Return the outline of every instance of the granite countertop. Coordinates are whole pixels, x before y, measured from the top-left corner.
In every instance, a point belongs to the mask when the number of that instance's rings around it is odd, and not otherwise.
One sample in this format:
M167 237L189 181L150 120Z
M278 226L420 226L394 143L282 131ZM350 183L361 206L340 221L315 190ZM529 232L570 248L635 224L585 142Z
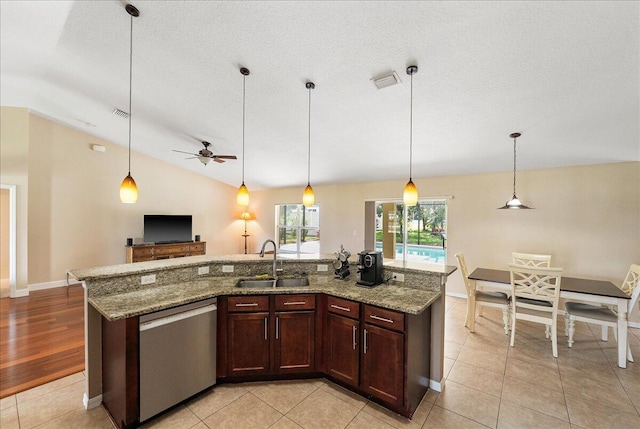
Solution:
M238 288L234 286L240 277L212 277L140 290L110 295L88 298L88 302L110 321L134 317L168 308L222 295L290 294L307 293L322 293L411 314L420 314L441 296L440 290L411 288L390 284L383 284L373 288L357 287L354 279L344 281L325 275L309 275L310 285L302 287L254 288Z

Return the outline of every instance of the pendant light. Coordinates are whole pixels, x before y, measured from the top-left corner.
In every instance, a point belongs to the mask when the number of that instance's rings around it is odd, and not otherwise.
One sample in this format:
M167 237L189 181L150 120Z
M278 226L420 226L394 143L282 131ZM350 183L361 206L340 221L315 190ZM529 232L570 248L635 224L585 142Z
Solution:
M131 4L127 4L125 9L130 16L130 64L129 87L129 114L128 119L129 123L128 142L128 173L122 182L120 188L120 198L122 203L136 203L138 199L138 189L134 179L131 175L131 119L132 113L131 109L132 89L132 58L133 18L139 16L139 10Z
M413 135L412 126L413 120L412 97L412 83L413 75L417 73L418 67L414 65L410 66L406 69L407 74L410 75L410 90L411 94L410 111L410 176L409 181L406 185L404 189L403 198L404 205L408 207L417 205L418 199L418 191L415 185L412 180L412 139Z
M237 195L237 204L240 206L247 207L249 204L249 192L244 182L245 158L245 114L246 82L246 78L250 73L249 69L243 67L239 69L243 77L243 109L242 132L242 183L238 190Z
M310 124L311 118L311 90L315 88L315 84L312 82L306 82L306 85L305 85L309 92L309 96L308 98L309 102L308 117L308 183L304 191L303 196L303 205L306 207L312 207L315 201L315 197L314 192L310 184L310 142L311 128Z
M521 203L521 201L517 198L516 193L516 139L522 135L518 132L510 134L510 138L513 138L513 195L511 199L503 206L498 209L531 209L531 208Z

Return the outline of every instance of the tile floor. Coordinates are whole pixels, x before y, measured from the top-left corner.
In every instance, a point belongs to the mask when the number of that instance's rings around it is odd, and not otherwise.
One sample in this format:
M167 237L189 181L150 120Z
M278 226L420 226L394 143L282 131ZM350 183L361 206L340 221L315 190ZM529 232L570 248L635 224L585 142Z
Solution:
M466 300L447 297L445 368L447 380L443 393L429 392L410 422L332 383L322 380L253 383L219 386L195 399L145 424L144 428L198 429L217 428L440 428L640 428L640 330L631 328L630 343L637 361L624 370L616 367L616 342L599 342L600 328L577 323L576 342L572 350L567 347L564 335L559 336L559 359L552 358L550 344L544 337L544 327L518 321L515 348L510 348L501 326L501 312L485 309L485 316L478 318L475 335L463 328ZM113 428L102 406L86 412L82 407L81 400L84 389L84 374L79 373L0 400L0 425L1 429L22 428Z

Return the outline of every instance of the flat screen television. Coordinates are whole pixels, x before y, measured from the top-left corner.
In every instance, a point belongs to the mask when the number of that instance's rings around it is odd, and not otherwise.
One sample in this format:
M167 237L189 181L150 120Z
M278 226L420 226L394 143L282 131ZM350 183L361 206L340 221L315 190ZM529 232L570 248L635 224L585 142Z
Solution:
M144 223L143 238L145 243L157 243L192 242L192 215L144 215Z

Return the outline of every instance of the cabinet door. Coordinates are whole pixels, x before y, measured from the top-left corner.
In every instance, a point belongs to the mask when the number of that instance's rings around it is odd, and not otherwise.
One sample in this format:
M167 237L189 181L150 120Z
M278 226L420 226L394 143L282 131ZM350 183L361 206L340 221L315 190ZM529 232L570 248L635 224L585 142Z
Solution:
M315 369L314 359L315 353L315 311L297 311L293 312L277 312L275 321L276 325L275 334L275 361L276 371L280 373L289 373L310 372Z
M370 324L365 324L363 331L363 347L362 388L368 393L394 406L401 407L403 403L404 359L404 335L400 333L381 328Z
M326 353L327 371L329 375L335 378L354 386L358 386L359 366L359 321L347 318L330 313L327 316L327 334Z
M268 327L269 315L266 311L257 313L241 313L228 315L228 351L227 355L228 373L229 376L240 375L263 374L267 373L270 367L269 350L269 331Z

